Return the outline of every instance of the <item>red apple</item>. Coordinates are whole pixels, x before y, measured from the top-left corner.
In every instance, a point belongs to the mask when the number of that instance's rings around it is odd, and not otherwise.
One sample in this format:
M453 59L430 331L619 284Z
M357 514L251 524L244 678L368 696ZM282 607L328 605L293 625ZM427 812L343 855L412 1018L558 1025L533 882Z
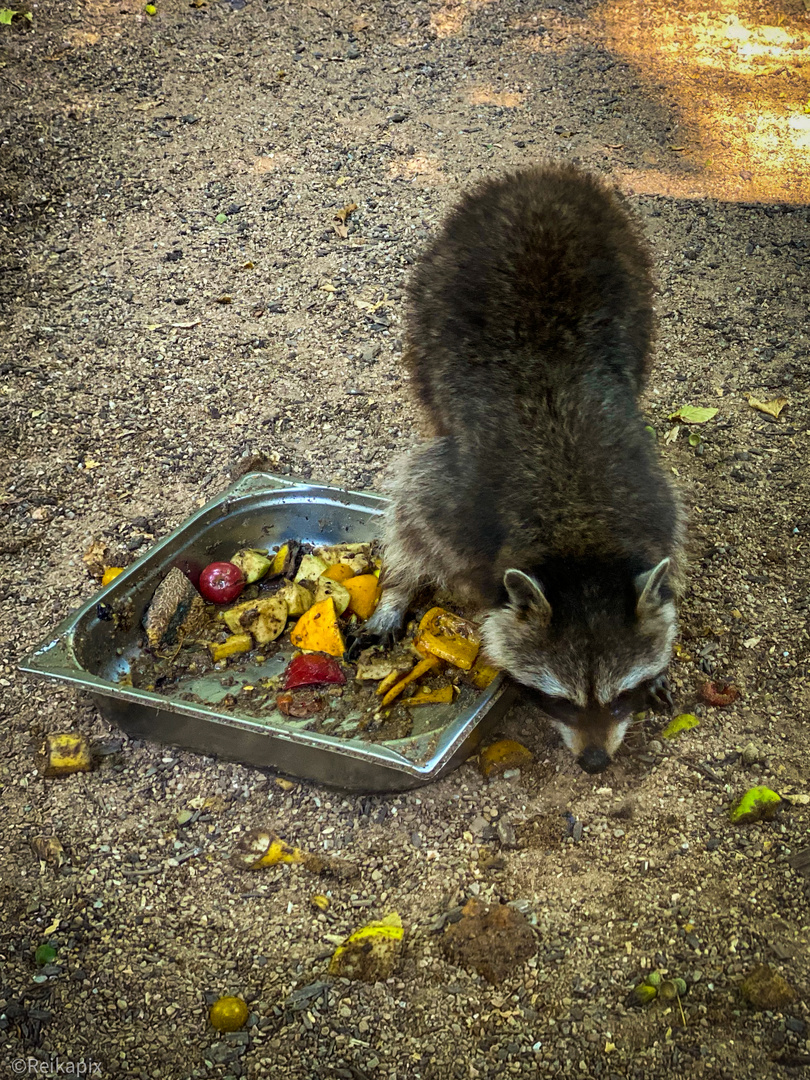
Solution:
M238 598L241 594L245 586L245 578L241 568L229 562L214 562L205 567L200 575L199 584L199 591L206 601L218 604L228 603Z

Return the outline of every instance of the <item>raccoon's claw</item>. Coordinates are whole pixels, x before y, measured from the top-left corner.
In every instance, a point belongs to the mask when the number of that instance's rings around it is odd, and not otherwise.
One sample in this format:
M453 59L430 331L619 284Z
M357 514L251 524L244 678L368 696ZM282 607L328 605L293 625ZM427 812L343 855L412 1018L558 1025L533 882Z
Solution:
M648 691L648 698L650 706L654 709L666 707L672 709L674 705L670 684L667 676L664 672L650 683Z

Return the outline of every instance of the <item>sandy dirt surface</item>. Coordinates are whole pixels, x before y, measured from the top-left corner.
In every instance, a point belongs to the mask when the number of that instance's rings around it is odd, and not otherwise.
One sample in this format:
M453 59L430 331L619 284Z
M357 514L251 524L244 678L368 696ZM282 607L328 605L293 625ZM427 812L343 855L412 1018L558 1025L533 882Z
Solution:
M0 30L3 107L0 152L1 270L0 694L0 1060L4 1077L80 1063L101 1077L428 1080L501 1077L793 1077L810 1061L808 862L808 642L810 517L807 299L810 16L804 1L748 2L369 3L160 2L153 17L135 0L42 2ZM671 741L660 737L666 716L638 724L609 772L585 776L534 711L518 704L502 727L532 750L532 765L486 782L473 761L423 790L390 797L349 795L120 735L80 693L20 677L16 663L98 586L82 556L96 543L113 566L132 561L260 455L278 472L379 489L390 461L418 438L418 420L400 364L403 287L417 254L459 192L481 177L542 159L575 160L617 184L642 222L657 261L660 334L645 410L691 510L690 577L673 680L676 711L696 713L701 725ZM328 976L331 951L352 929L396 910L406 931L391 977L370 984ZM321 877L299 864L246 873L227 861L243 834L258 826L360 868L354 879ZM86 734L100 757L94 772L43 781L34 764L43 735L64 730ZM486 907L508 902L532 929L501 913L491 949L464 948L460 908L473 898ZM761 782L785 796L775 821L733 827L726 812L737 795ZM244 998L251 1015L239 1031L223 1035L208 1024L208 1006L224 993ZM650 972L685 981L687 993L637 1008L627 995ZM736 684L740 698L724 709L702 705L696 690L707 677ZM719 410L694 438L668 418L687 403ZM752 408L746 395L788 401L778 420ZM497 953L500 982L490 983L470 965ZM31 841L55 836L64 856L40 859ZM771 970L757 991L744 981L761 964Z

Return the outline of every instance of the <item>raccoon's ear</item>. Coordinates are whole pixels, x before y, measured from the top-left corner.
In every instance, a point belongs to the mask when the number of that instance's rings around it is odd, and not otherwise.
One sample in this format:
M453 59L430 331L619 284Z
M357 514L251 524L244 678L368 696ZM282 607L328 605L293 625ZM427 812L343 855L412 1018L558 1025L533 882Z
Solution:
M655 614L672 597L668 584L668 575L670 564L670 557L665 557L651 570L635 577L635 586L637 594L636 614L639 619Z
M511 603L519 610L527 612L531 610L540 620L544 624L549 624L551 617L551 607L539 582L533 577L515 568L511 568L506 571L503 578Z

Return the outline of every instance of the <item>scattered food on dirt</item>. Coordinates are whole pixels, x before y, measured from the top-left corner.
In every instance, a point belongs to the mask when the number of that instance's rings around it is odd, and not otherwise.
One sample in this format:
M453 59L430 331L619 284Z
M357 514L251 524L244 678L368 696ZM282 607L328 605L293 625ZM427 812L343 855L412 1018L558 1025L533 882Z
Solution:
M513 739L499 739L483 748L478 754L478 764L481 774L488 779L492 779L509 770L526 768L533 762L533 756L530 750L522 744Z
M784 977L768 965L757 965L740 983L740 990L746 1002L754 1008L760 1010L781 1011L796 1000L797 993Z
M211 1007L209 1013L209 1018L211 1025L221 1032L236 1032L245 1025L249 1015L249 1011L245 1002L240 998L233 996L225 996L216 1001Z
M699 689L699 696L704 703L711 706L721 708L729 705L736 701L739 695L738 687L728 683L717 683L710 681L705 681Z
M37 755L37 767L43 777L49 778L60 777L79 772L89 772L94 767L90 743L83 735L72 733L56 733L47 735Z
M370 922L354 931L335 951L329 965L329 975L371 983L391 978L401 949L404 936L402 921L398 913L392 912L377 921Z
M359 871L354 865L342 859L310 853L288 843L268 830L257 829L244 837L231 857L231 864L239 869L258 870L284 863L299 863L312 872L346 879L355 877Z
M501 983L537 951L537 939L524 915L508 904L497 904L490 907L473 898L463 906L460 920L445 929L443 943L445 954L452 963L476 971L493 984Z
M783 801L778 793L764 786L755 786L746 791L732 806L729 812L729 817L733 824L746 825L760 820L769 821L773 820Z
M672 719L661 732L661 738L672 739L683 732L697 727L700 723L699 719L693 714L682 713Z

